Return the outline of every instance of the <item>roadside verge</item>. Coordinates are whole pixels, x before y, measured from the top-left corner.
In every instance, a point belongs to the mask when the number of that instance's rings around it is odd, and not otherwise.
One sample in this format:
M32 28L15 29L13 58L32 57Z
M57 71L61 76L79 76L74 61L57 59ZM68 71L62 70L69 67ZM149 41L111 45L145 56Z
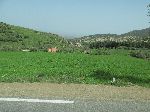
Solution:
M10 97L33 98L47 98L56 99L54 98L63 99L80 99L103 100L129 100L146 101L150 101L150 88L146 88L137 86L125 87L119 87L103 85L94 85L76 84L60 84L42 83L0 83L0 97Z

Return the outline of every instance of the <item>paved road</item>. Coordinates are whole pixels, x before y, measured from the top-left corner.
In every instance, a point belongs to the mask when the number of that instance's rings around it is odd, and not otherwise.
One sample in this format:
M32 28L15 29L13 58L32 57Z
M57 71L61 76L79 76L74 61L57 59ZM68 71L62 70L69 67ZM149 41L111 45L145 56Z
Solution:
M150 89L148 88L141 87L137 86L125 87L119 87L100 85L91 85L79 84L81 85L75 84L60 84L38 83L9 83L11 84L4 83L0 83L0 112L150 112ZM65 100L67 99L71 99L70 100L75 102L73 103L62 104L44 103L39 103L42 100L44 102L43 100ZM18 98L16 97L23 98L37 98L41 99L40 101L36 100L37 101L35 104L34 100L29 100L32 102L23 102L27 100L13 99L11 100L16 100L15 102L3 101L3 98L7 98L5 97L14 98Z
M150 112L150 102L146 101L140 102L142 101L103 101L85 100L81 100L77 99L79 100L74 100L74 103L72 104L60 104L42 103L38 103L20 102L14 102L0 101L0 112Z

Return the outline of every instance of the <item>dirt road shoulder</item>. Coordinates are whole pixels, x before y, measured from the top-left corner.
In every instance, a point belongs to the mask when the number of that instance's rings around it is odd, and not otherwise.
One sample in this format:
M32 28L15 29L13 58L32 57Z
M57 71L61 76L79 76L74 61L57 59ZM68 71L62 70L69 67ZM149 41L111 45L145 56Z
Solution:
M57 98L76 99L87 99L106 100L135 100L146 101L150 101L150 88L146 88L137 86L125 87L120 87L101 85L94 85L76 84L59 84L41 83L0 83L0 97L19 97L46 98Z

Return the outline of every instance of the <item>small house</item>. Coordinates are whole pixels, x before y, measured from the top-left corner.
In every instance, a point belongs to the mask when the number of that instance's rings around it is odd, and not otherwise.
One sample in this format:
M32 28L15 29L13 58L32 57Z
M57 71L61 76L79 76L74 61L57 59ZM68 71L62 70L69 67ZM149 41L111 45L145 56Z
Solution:
M56 47L54 48L48 48L48 52L57 52L58 50Z

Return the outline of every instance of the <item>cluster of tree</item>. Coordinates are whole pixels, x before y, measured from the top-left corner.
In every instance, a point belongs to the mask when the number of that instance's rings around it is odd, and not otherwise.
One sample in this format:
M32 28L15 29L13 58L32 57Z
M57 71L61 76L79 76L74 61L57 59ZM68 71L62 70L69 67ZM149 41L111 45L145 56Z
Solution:
M25 38L21 35L15 32L14 33L11 26L6 24L6 23L1 22L0 25L0 41L6 42L10 41L13 42L22 41L22 39Z
M89 46L91 49L107 48L115 48L122 47L122 46L130 48L130 47L134 48L132 47L137 48L150 48L150 37L149 40L145 41L130 42L130 41L119 42L113 41L108 41L100 42L102 41L90 43Z

